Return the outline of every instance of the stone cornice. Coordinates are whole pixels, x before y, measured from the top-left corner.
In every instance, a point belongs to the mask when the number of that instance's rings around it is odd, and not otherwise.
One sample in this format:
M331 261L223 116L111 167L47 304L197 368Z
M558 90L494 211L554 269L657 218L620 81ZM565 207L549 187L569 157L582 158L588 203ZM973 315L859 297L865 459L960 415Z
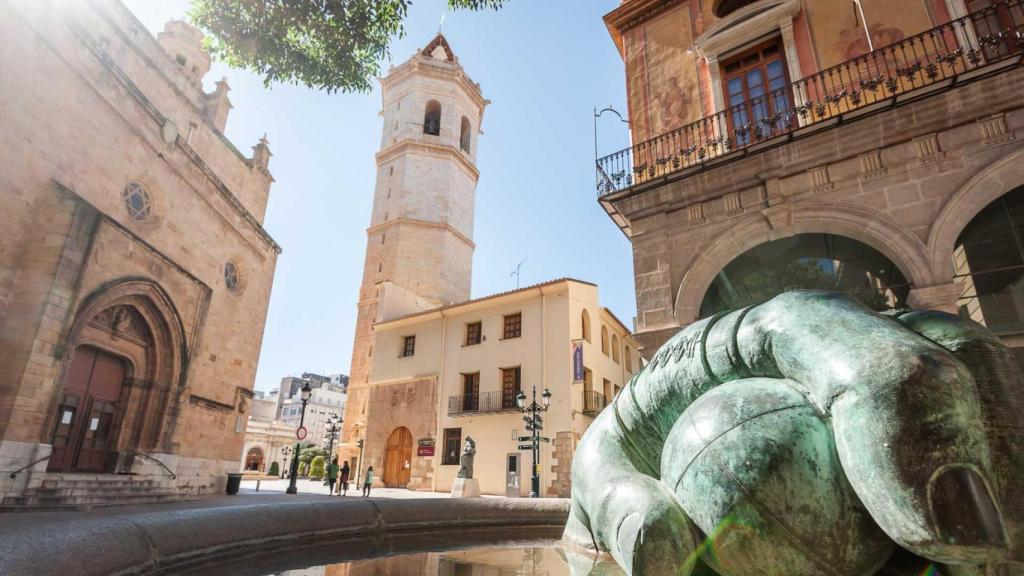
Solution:
M604 21L621 56L625 56L622 40L622 34L634 27L641 24L662 13L682 3L682 0L634 0L625 2L617 8L603 17Z
M432 152L453 157L468 173L475 183L479 178L479 171L464 152L450 145L437 144L411 139L404 139L380 150L375 156L378 167L411 149L419 149L423 151Z
M484 108L491 102L483 97L480 86L469 77L461 66L456 63L438 61L422 54L417 54L404 63L391 70L388 75L379 79L382 87L385 91L389 89L395 84L415 75L450 81L458 85L467 96L478 106L482 118Z
M468 237L447 223L441 223L409 218L396 218L367 228L367 234L369 235L396 225L402 224L443 229L449 232L468 245L471 249L475 249L475 243Z
M781 28L781 23L790 21L800 12L801 6L799 0L768 0L749 5L708 27L706 31L695 39L693 43L698 55L705 58L718 56Z

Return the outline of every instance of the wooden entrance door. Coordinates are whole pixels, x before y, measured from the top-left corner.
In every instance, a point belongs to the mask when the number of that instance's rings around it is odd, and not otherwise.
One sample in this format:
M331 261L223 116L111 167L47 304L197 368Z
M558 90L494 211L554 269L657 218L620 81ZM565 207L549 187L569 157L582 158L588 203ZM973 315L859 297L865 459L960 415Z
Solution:
M412 434L406 427L399 427L392 432L387 442L383 480L386 487L406 487L410 480L412 448Z
M57 420L51 441L53 447L47 470L58 471L79 471L102 472L106 470L106 460L114 439L116 409L126 374L125 364L119 358L94 348L83 346L77 349L65 376L60 404L58 408Z

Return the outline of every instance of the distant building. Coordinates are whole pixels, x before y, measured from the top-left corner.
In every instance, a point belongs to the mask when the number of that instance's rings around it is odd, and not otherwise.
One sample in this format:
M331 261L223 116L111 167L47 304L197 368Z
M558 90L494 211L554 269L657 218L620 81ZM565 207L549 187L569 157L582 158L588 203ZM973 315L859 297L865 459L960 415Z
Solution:
M530 491L531 451L519 449L518 435L528 435L515 399L521 390L531 402L534 389L539 403L545 388L552 393L550 409L543 416L543 435L551 439L541 449L541 495L568 497L570 490L570 470L576 443L595 417L640 368L640 358L628 328L599 303L596 285L569 278L402 316L391 313L407 294L387 283L382 287L379 308L385 319L375 324L367 410L353 423L365 432L364 467L373 464L381 485L433 491L449 491L459 469L461 451L467 436L476 440L475 474L484 493L526 497ZM572 350L574 340L583 346L582 377L574 380Z
M345 393L325 387L313 389L305 411L305 417L303 423L308 432L304 442L320 445L326 435L326 426L328 418L332 415L337 415L340 419L344 414L347 397ZM297 394L283 403L280 419L293 430L297 429L302 419L302 409L301 396ZM334 444L338 444L337 439Z
M224 79L208 94L202 87L211 59L202 46L203 34L185 22L171 21L155 38L119 0L73 2L37 0L0 3L2 94L0 165L0 371L0 495L4 505L93 503L122 497L190 497L223 492L227 472L237 468L279 247L262 226L272 179L269 169L270 149L263 139L244 155L223 134L231 105ZM62 486L59 497L40 489L55 482Z

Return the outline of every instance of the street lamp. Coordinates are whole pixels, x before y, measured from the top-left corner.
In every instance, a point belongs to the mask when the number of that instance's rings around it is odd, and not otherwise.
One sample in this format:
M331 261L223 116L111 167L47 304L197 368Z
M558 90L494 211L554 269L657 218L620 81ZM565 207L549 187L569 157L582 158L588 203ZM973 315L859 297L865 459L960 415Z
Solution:
M285 463L287 461L292 452L292 448L290 446L286 446L281 449L284 456ZM280 472L280 478L284 478L286 471L282 465Z
M541 404L537 403L536 385L532 387L532 400L530 404L526 403L527 398L524 392L520 391L516 398L517 405L524 414L523 419L526 423L526 429L531 432L532 471L531 478L531 489L530 498L539 498L540 490L539 462L540 456L540 442L550 442L549 438L541 437L540 433L543 427L540 413L549 410L552 393L546 388L541 396L542 400Z
M297 494L297 489L296 485L299 454L299 444L297 440L294 450L290 471L290 479L286 494ZM312 392L308 379L301 389L301 402L302 408L300 418L300 429L304 427L304 419L306 407Z
M333 460L333 441L337 436L341 429L342 418L337 415L332 413L328 418L325 426L326 434L328 440L327 457L327 466L329 466ZM324 480L324 485L328 485L329 479L325 473Z

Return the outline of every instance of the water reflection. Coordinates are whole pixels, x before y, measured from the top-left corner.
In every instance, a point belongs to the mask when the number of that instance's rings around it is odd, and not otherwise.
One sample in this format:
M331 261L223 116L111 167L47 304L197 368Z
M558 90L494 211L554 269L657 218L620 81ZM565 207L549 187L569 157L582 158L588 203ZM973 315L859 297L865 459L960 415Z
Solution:
M586 554L564 549L554 541L544 545L532 547L492 547L443 552L427 552L348 562L277 572L267 576L506 576L623 576L624 572L611 562L595 559Z

